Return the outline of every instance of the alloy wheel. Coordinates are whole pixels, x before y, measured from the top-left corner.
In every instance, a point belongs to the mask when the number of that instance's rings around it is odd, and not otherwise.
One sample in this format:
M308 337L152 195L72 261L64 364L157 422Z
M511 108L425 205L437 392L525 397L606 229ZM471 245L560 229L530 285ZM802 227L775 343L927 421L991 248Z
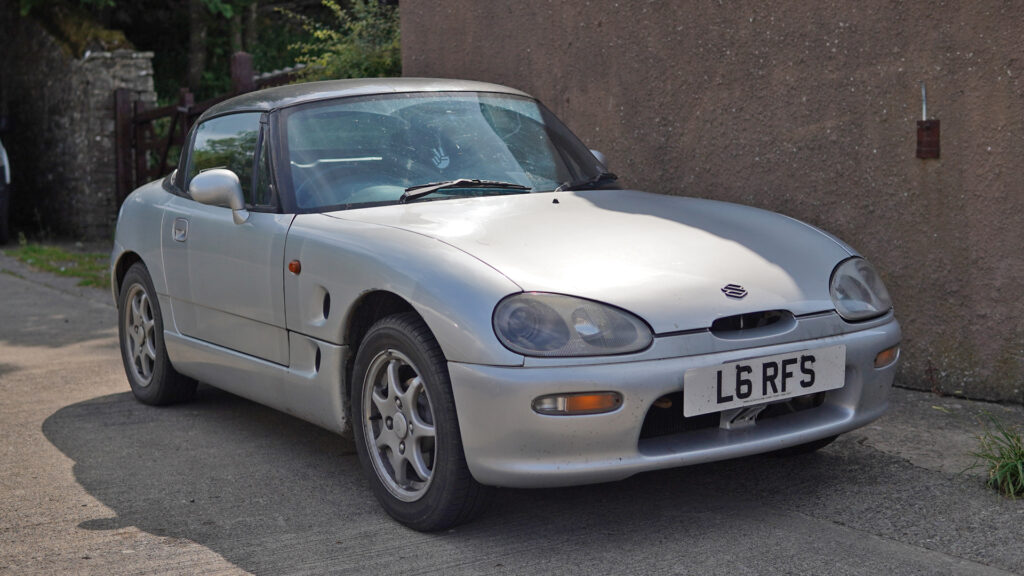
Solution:
M437 447L433 408L420 372L408 357L395 349L387 349L375 356L368 368L363 389L363 435L374 470L388 491L398 499L407 502L419 500L428 490L432 480Z

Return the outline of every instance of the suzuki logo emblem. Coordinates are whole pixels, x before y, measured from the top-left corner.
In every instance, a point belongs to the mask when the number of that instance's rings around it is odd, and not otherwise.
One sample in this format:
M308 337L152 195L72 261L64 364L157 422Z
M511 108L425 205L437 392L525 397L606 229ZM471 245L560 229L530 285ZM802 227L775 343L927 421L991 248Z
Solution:
M727 297L735 299L742 299L747 295L747 291L741 286L737 284L729 284L720 289Z

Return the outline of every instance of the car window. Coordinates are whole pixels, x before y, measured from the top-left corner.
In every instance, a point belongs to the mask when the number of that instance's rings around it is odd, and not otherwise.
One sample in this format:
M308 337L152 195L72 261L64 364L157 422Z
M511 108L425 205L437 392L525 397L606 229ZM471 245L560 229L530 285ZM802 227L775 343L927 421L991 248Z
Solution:
M240 113L218 117L205 121L197 127L188 170L188 181L201 171L213 168L226 168L234 172L238 177L247 203L256 204L253 194L253 165L260 127L260 113Z
M517 184L535 191L553 190L564 183L597 176L602 168L583 144L536 100L503 94L455 92L392 94L320 102L284 111L285 147L277 182L290 186L299 211L353 208L397 202L408 187L459 179L492 180ZM500 193L492 189L475 191L465 189L434 193L433 198Z
M267 131L265 127L263 133L259 141L259 149L257 159L255 185L252 202L251 203L256 206L272 206L276 203L273 194L271 184L270 154L269 147L269 140Z

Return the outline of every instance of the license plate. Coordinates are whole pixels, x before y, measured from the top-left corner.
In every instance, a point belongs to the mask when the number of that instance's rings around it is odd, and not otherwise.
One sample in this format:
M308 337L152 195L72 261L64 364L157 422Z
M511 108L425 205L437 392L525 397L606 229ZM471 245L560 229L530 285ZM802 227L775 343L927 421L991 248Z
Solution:
M755 358L714 366L691 369L685 372L683 412L686 417L717 412L840 388L845 384L845 345L829 347Z

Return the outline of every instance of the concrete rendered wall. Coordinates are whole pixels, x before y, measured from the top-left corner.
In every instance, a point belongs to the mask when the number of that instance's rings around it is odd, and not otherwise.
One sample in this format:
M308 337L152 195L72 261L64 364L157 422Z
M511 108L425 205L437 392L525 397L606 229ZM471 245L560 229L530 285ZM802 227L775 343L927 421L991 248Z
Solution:
M791 2L547 1L410 0L401 4L404 74L486 80L518 87L542 99L592 147L602 150L625 185L662 193L706 197L749 204L779 211L829 230L855 246L880 269L893 296L905 333L900 385L990 399L1024 401L1024 84L1024 6L1011 2ZM929 116L941 119L941 160L915 159L921 80L927 83Z
M12 165L11 228L21 228L33 235L40 232L80 239L111 239L118 210L115 175L115 131L113 90L123 87L133 90L138 98L155 105L151 61L153 53L122 50L111 52L88 52L80 58L71 55L30 17L19 17L16 2L0 5L0 111L11 116L13 129L2 137Z

